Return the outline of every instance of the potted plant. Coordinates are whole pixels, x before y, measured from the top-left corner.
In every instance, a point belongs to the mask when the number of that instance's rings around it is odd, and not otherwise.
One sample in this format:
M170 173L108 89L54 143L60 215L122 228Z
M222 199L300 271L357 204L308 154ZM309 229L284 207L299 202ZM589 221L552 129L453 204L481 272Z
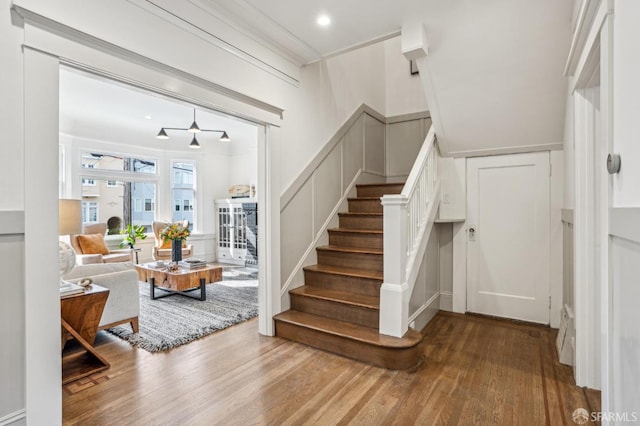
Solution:
M139 239L143 240L147 238L145 226L141 225L136 225L128 224L125 229L121 230L120 234L124 235L123 241L118 245L122 248L128 245L132 250L138 238Z

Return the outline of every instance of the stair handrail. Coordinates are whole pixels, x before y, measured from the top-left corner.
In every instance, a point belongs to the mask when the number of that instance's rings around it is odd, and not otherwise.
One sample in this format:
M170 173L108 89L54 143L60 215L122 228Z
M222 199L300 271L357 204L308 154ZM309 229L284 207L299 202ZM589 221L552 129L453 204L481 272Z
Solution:
M401 193L392 195L384 195L381 200L383 206L384 252L384 275L380 293L380 318L379 327L380 333L401 338L408 331L409 308L409 300L416 281L428 237L434 220L439 198L440 184L437 169L439 154L436 143L436 135L432 125L424 141Z

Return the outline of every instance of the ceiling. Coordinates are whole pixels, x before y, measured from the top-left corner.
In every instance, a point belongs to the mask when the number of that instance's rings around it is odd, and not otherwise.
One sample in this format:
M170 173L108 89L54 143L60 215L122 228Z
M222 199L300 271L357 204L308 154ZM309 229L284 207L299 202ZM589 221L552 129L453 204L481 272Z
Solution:
M431 107L439 141L447 154L459 156L477 155L489 152L505 153L541 149L557 149L564 137L564 117L567 81L563 74L570 42L572 10L576 7L574 0L418 0L371 1L363 0L319 0L315 1L283 0L182 0L207 8L210 13L222 13L239 27L264 43L297 58L297 63L309 63L342 51L400 33L403 25L423 24L425 29L429 52L421 71L428 103ZM328 15L333 22L324 28L315 21L322 14Z
M575 0L541 0L533 2L529 0L399 0L388 1L378 0L324 0L310 1L288 0L185 0L200 7L202 11L220 15L232 20L235 26L291 53L305 64L354 47L400 34L403 25L419 22L426 24L430 46L436 44L450 25L462 22L473 22L473 14L490 15L498 22L509 18L503 11L520 7L524 10L533 3L538 3L538 8L546 10L548 14L564 13L567 5L570 10ZM332 23L324 28L315 21L322 14L329 16ZM301 46L308 48L305 53Z
M374 2L363 0L323 0L319 1L279 0L194 0L223 11L246 30L300 56L303 62L310 62L351 47L399 33L403 22L414 17L417 11L428 11L431 7L430 2L437 5L437 1L412 0L378 1ZM315 22L322 13L331 18L331 24L323 28ZM310 52L301 52L301 45L307 47Z
M171 139L165 140L157 139L156 136L162 127L188 128L193 121L194 107L190 104L169 98L124 84L105 79L68 68L61 68L60 77L60 132L79 138L125 145L133 145L162 150L194 152L188 146L193 135L189 132L177 131L166 131ZM220 133L201 133L196 136L203 150L212 149L221 154L239 155L257 147L257 127L232 117L199 107L196 110L196 119L200 128L226 130L232 142L219 142Z

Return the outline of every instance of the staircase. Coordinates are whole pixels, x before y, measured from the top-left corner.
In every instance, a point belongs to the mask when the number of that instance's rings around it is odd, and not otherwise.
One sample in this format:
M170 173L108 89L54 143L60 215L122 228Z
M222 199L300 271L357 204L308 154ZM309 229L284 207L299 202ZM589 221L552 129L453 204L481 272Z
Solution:
M357 186L357 198L349 198L349 212L339 214L339 228L329 230L329 245L316 248L318 265L304 267L305 285L290 291L291 309L275 316L276 335L291 340L377 366L390 369L406 369L417 365L421 358L420 343L422 335L411 328L402 338L381 335L378 330L380 310L380 289L383 279L383 216L380 198L384 194L399 194L404 184L369 184Z

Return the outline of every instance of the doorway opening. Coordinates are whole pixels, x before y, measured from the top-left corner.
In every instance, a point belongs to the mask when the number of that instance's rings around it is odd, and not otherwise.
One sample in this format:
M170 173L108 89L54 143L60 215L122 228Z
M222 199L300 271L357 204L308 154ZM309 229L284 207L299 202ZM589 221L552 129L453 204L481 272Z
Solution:
M154 223L185 223L189 234L181 250L184 264L206 263L207 267L227 266L218 263L219 226L215 200L239 195L228 191L241 186L253 188L252 201L257 210L258 166L258 147L263 126L182 99L164 96L141 88L61 65L59 100L59 197L80 200L82 205L82 227L87 230L104 223L106 231L99 234L109 252L132 249L131 261L140 274L139 266L150 265L157 271L167 267L171 260L160 256L165 244L154 231ZM228 303L223 308L225 315L238 320L203 322L202 318L182 330L182 324L165 328L174 330L170 336L162 330L164 323L158 323L149 310L161 305L148 307L163 290L150 291L149 284L138 283L140 299L139 331L127 323L108 330L135 345L148 337L153 343L137 345L151 351L175 348L171 339L183 344L240 321L256 317L258 312L259 266L257 262L248 265L237 263L233 268L222 268L214 283L190 293L201 293L204 301L224 298ZM77 254L80 271L72 271L71 276L85 275L94 277L97 286L100 282L99 260L91 253ZM180 304L181 294L162 300L164 306L170 303ZM107 302L103 318L118 309ZM194 133L188 128L196 118L200 133ZM218 293L224 289L224 296L207 296L212 287ZM132 238L127 230L132 227L140 230ZM195 315L205 315L200 311L188 311ZM157 138L163 131L168 138ZM221 129L220 134L207 129ZM255 244L255 258L260 257ZM194 150L194 139L200 145ZM181 336L177 329L191 337ZM250 232L257 233L257 225ZM179 314L184 319L190 315Z

